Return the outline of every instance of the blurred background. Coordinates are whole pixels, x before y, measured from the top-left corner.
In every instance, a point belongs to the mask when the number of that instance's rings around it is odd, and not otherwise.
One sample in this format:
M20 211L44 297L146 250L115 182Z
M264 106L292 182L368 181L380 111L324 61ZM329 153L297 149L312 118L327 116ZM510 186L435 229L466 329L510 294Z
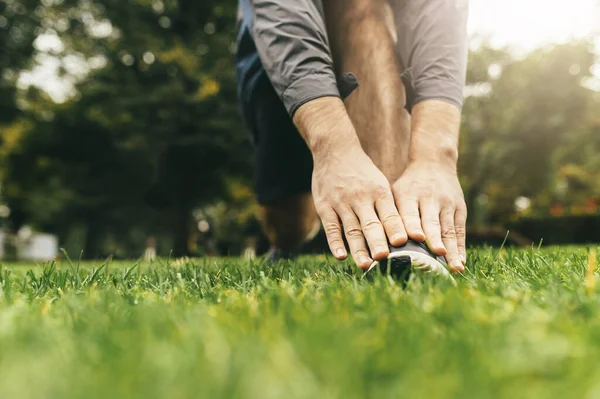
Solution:
M256 206L252 192L252 147L240 119L236 98L234 63L237 4L235 0L0 0L0 255L3 259L52 259L62 247L73 257L134 257L253 254L264 250L265 244L255 217ZM469 69L461 141L460 172L470 213L469 243L500 245L510 229L509 244L528 245L543 238L546 244L600 242L600 3L596 0L553 1L549 0L471 0Z

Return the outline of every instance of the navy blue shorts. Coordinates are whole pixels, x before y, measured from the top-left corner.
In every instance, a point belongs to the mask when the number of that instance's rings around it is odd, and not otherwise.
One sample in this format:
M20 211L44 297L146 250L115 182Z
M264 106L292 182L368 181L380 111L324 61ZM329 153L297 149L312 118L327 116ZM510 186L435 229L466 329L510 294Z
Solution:
M238 78L238 96L244 121L251 135L255 148L255 188L259 203L265 205L302 193L309 193L311 189L311 180L313 165L311 153L295 127L282 102L273 88L260 60L253 40L248 27L242 21L238 34L238 49L236 59L236 66Z

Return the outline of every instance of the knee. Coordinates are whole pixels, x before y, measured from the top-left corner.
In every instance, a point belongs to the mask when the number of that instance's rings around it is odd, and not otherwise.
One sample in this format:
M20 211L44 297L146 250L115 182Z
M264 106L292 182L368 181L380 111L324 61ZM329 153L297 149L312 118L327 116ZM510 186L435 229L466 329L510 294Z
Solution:
M287 250L291 250L297 247L307 240L318 230L320 226L318 217L312 203L312 199L308 200L295 198L266 206L261 209L261 217L265 232L272 245L280 249Z

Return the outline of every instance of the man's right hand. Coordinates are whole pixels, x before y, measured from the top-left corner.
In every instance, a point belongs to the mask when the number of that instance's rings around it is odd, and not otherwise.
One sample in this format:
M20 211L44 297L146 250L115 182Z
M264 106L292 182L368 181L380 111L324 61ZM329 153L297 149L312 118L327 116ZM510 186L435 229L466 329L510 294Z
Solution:
M316 209L322 221L331 251L339 261L348 257L341 233L345 234L353 259L359 268L368 268L374 260L384 260L389 254L387 235L391 244L397 246L404 244L407 240L407 235L394 201L389 182L363 150L342 101L334 97L326 97L311 101L300 107L294 116L294 122L307 143L313 155L314 163L312 190Z

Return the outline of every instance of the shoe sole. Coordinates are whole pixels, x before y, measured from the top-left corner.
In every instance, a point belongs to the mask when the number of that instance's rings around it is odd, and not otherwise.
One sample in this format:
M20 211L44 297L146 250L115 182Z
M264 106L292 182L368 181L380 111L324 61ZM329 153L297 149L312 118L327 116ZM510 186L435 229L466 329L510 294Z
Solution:
M410 272L428 277L433 276L440 277L451 282L455 286L457 285L456 281L444 265L433 257L416 251L406 250L399 250L392 253L388 256L388 260L391 264L390 269L393 269L395 265L395 260L399 261L401 257L407 260L410 259ZM375 261L367 270L366 273L368 273L379 265L379 261ZM400 270L401 271L396 271L396 274L406 273L406 271ZM405 267L401 266L400 265L401 270Z

